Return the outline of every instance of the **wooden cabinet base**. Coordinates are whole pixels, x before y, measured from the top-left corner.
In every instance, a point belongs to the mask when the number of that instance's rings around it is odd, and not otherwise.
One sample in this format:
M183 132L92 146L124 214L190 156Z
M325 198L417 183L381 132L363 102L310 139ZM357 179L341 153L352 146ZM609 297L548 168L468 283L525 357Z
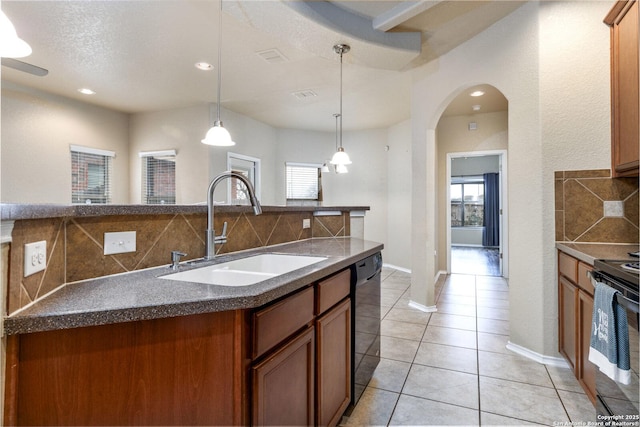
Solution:
M14 420L16 425L244 425L248 419L242 408L245 374L242 364L243 340L240 326L243 322L241 312L230 311L218 313L28 334L10 341L19 361L17 369L15 402L8 402L13 414L5 414L5 420Z

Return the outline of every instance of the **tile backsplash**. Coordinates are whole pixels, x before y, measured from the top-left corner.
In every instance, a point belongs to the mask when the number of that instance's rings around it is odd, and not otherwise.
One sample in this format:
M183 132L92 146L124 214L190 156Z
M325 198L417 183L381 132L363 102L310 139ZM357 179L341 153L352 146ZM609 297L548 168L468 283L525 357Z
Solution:
M206 214L119 215L16 220L14 225L9 260L9 279L7 313L10 314L65 283L169 264L171 251L178 250L188 254L184 259L202 258L205 253ZM215 218L215 230L221 230L223 222L228 222L227 243L216 246L216 252L220 254L316 237L350 236L350 215L348 211L326 216L313 216L313 212L307 211L280 212L275 211L256 216L251 213L233 212L217 212ZM24 243L47 240L47 266L44 271L23 278ZM104 232L136 231L136 251L130 253L103 255ZM303 228L303 219L309 219L311 228Z
M640 231L639 224L639 201L638 178L611 178L610 169L598 170L566 171L555 172L555 211L556 241L573 242L629 243L638 243Z

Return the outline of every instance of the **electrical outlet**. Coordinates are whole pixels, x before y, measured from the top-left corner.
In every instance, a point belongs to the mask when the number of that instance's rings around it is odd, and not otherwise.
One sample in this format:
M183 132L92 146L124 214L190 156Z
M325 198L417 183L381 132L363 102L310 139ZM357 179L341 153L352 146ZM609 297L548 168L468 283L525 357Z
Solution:
M306 218L308 219L303 219L303 229L307 229L311 227L310 219Z
M104 255L109 255L122 253L135 252L136 250L136 231L130 231L128 232L118 232L104 233Z
M45 270L46 266L46 241L40 241L38 242L29 243L24 245L24 278L38 272Z

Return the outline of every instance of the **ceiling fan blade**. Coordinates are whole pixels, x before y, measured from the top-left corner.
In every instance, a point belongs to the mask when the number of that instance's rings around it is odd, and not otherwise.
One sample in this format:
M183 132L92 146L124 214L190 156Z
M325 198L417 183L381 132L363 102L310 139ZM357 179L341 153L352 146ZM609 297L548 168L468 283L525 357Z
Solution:
M2 65L37 76L45 76L48 74L48 70L34 65L11 58L2 58L1 61Z

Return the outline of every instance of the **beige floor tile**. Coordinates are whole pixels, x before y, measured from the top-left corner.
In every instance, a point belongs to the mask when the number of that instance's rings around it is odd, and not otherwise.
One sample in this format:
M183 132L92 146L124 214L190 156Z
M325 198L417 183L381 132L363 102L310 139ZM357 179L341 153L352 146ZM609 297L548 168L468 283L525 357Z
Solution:
M432 314L432 316L429 325L444 327L476 331L476 318L468 316L462 316L436 312Z
M473 409L479 409L478 392L478 375L414 364L413 364L401 393L414 396L465 407Z
M478 298L488 299L501 300L508 301L509 297L508 291L502 291L490 289L479 289L476 294Z
M577 393L563 390L558 390L558 393L567 412L571 421L576 425L580 423L585 423L582 425L588 425L589 422L594 423L598 421L596 411L591 402L584 392Z
M483 411L518 419L550 425L559 425L553 423L564 423L570 421L559 399L555 389L480 376L480 403Z
M399 399L391 420L389 426L399 426L403 425L408 426L451 425L474 426L479 424L479 412L475 410L429 400L405 395L401 395Z
M535 425L543 425L522 420L503 416L486 412L481 412L480 415L481 421L480 419L481 426L485 427L490 426L512 426Z
M381 357L394 360L409 362L413 362L420 343L415 340L409 340L400 338L381 336Z
M476 289L479 290L484 289L502 291L508 291L509 289L507 280L501 277L489 276L476 276Z
M513 355L513 352L507 349L507 345L509 340L509 336L505 335L501 335L482 332L478 332L477 336L478 344L478 349L484 351L507 354Z
M392 320L383 319L381 322L381 335L420 341L427 326L415 323L403 322Z
M370 387L367 387L362 395L361 399L356 406L345 424L347 426L384 426L388 424L399 397L399 393L396 393Z
M483 332L504 335L509 335L510 328L509 327L509 321L505 320L489 319L477 317L477 328L478 332Z
M464 372L475 374L477 373L477 351L473 349L436 344L427 342L422 342L416 355L414 362L423 365Z
M562 390L579 393L583 393L583 389L576 378L573 371L568 367L564 368L560 367L546 366L547 370L555 387L560 390Z
M487 307L479 306L477 309L477 315L479 318L494 319L508 321L509 319L509 309L504 309L491 307Z
M456 295L452 294L440 293L437 299L437 303L450 303L457 304L472 305L476 305L476 298L473 296L468 296Z
M428 325L422 340L424 342L429 342L446 345L462 347L474 349L476 348L476 333L472 331L434 326Z
M469 305L459 304L447 302L440 302L436 305L438 313L453 314L465 316L476 316L476 309L475 305Z
M488 298L482 297L477 297L476 304L479 307L486 307L504 309L509 309L509 302L508 300Z
M481 376L496 378L502 379L545 387L553 389L553 385L544 365L538 363L519 355L513 354L506 354L478 351L479 367L479 372Z
M406 308L399 308L393 307L384 319L393 320L426 325L431 317L431 313L427 313L416 309Z
M402 389L410 369L412 363L381 358L379 363L373 374L372 378L369 382L368 386L389 391L397 392L399 393Z

